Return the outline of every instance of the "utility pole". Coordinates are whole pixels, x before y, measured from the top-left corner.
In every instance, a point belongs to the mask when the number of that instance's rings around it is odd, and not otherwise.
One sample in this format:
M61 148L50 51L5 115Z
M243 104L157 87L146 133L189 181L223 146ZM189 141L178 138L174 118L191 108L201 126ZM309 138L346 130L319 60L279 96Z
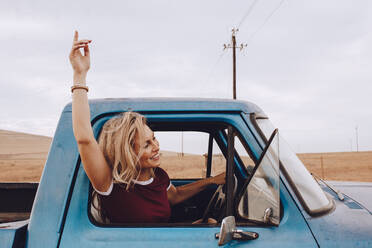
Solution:
M321 159L320 163L321 161L321 170L322 180L325 180L324 166L323 161L323 156L321 153L320 161Z
M233 28L232 31L232 39L231 44L224 44L224 50L230 48L234 49L233 50L233 99L236 99L236 48L240 48L240 52L245 46L246 48L247 44L239 44L241 45L237 47L236 44L236 33L240 30L238 29Z
M350 137L349 142L350 140L350 150L352 153L353 148L352 145L352 139Z
M181 135L181 156L184 157L184 152L183 148L184 142L184 134L182 130Z
M358 136L358 127L357 125L355 129L356 131L356 142L357 152L359 152Z

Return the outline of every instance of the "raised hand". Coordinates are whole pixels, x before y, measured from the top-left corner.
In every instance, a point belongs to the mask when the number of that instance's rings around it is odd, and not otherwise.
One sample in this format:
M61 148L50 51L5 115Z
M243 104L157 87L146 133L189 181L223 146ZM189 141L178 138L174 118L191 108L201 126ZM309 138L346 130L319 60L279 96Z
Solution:
M90 55L89 48L88 44L91 43L91 40L83 39L85 40L78 40L78 33L79 32L75 31L74 35L72 48L69 57L72 67L74 71L74 75L76 75L85 76L90 67ZM80 48L84 48L84 55L81 53Z

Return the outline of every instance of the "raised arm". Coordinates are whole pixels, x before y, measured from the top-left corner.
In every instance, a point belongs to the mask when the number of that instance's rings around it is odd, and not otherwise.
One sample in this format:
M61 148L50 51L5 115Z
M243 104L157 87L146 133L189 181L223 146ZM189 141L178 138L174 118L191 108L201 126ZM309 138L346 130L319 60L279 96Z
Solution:
M86 87L86 79L87 73L90 67L90 57L89 44L92 40L78 40L78 32L75 31L72 48L69 57L73 70L73 85L76 87L72 89L72 108L73 130L85 171L94 187L96 189L100 191L107 191L112 181L112 173L94 136L90 121L90 112L87 95L88 91ZM81 53L80 49L84 49L84 54Z

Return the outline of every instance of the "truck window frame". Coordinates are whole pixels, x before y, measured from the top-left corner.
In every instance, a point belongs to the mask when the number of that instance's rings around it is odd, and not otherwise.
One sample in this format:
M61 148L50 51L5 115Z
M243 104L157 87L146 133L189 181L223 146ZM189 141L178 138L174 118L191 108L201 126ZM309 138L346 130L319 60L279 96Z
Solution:
M147 114L154 115L160 115L163 113L144 112L136 111L146 116L148 123L152 130L157 131L188 131L205 132L212 135L220 149L226 160L227 152L227 143L221 145L220 142L224 142L220 139L227 139L227 135L224 130L230 125L235 131L235 138L238 138L253 161L256 163L258 159L252 154L255 154L251 150L237 127L235 127L233 123L227 121L217 120L201 123L192 119L190 122L179 124L179 121L175 122L165 120L153 121L151 117L149 119ZM95 220L91 213L90 208L92 197L92 192L93 188L89 181L88 212L88 217L91 223L99 227L109 228L112 227L188 227L215 227L220 225L222 223L211 224L205 223L195 224L182 222L178 223L177 222L161 223L111 223L107 224L101 223ZM107 120L121 113L119 112L100 115L94 120L92 122L93 130L97 140L104 124ZM240 167L240 173L250 176L243 162L240 158L239 154L235 149L234 156L235 165ZM264 225L249 222L247 219L242 222L239 222L239 225L246 226L262 226ZM234 208L234 215L237 215L237 204ZM246 124L239 114L238 116L242 123ZM178 114L176 113L167 113L167 115ZM216 130L222 131L224 132L216 132ZM172 179L175 181L178 179Z

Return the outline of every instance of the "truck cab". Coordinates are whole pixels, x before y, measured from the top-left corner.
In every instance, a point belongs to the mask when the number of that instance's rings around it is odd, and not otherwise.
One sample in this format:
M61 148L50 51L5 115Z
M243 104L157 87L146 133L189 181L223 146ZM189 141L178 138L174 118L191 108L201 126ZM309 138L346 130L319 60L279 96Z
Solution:
M201 147L200 157L190 156L187 163L177 163L177 158L167 164L165 151L161 167L168 171L172 184L178 186L211 176L220 171L226 171L226 183L224 187L211 186L188 200L172 207L171 220L167 223L110 223L98 217L92 187L82 165L72 130L71 103L65 107L60 118L34 202L29 221L0 229L0 238L16 247L175 247L216 247L220 245L230 246L265 247L276 245L280 247L324 247L344 245L350 247L359 244L363 247L372 242L371 214L363 209L349 209L338 202L337 196L331 193L325 193L317 182L309 173L262 110L253 103L242 101L214 99L182 99L154 98L137 99L106 99L90 101L91 123L97 140L105 121L123 112L132 111L138 112L146 116L148 124L158 137L174 137L181 134L193 134L195 148ZM336 239L326 235L337 219L347 212L356 217L338 227L339 233L348 233L347 242L338 235ZM204 145L198 142L198 136L206 138ZM207 218L213 218L218 223L207 223ZM161 150L163 145L160 141Z

